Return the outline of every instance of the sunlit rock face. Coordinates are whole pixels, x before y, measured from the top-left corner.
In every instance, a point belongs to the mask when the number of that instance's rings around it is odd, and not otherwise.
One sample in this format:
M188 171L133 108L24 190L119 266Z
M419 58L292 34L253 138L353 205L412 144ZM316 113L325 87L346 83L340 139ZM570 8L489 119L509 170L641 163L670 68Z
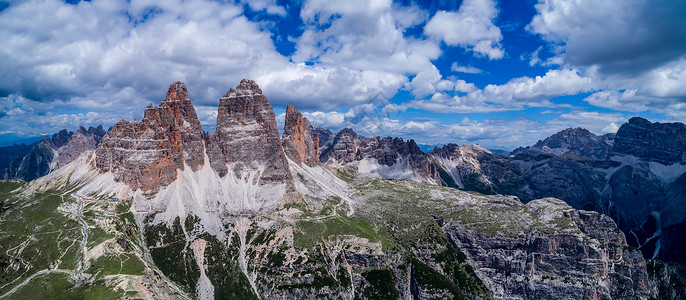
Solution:
M288 104L285 118L284 131L282 141L285 154L291 159L301 165L305 164L309 166L313 166L317 164L319 160L318 154L319 152L319 138L318 134L311 131L309 121L294 107Z
M272 107L257 84L253 80L243 79L235 89L230 89L220 100L217 119L217 131L208 139L208 155L213 169L220 174L227 174L227 165L238 175L259 171L259 182L283 182L291 179L287 160L282 147Z
M162 186L167 186L176 179L178 169L183 170L188 167L195 171L203 165L205 152L204 143L204 136L194 108L189 99L185 84L181 82L175 82L169 88L166 96L159 106L150 105L146 108L143 119L139 121L119 121L102 140L96 152L96 166L103 172L113 172L116 180L127 184L135 190L139 188L144 191L153 191Z

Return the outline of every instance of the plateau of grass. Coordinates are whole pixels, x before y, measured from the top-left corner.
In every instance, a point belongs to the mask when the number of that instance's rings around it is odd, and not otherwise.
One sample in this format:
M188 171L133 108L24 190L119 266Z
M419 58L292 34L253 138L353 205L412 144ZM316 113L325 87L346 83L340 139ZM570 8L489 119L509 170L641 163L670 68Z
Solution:
M4 293L27 277L41 270L57 267L65 269L74 269L81 258L80 242L82 237L81 230L81 224L73 218L57 210L58 207L66 197L67 191L54 190L34 195L28 198L12 193L17 189L23 186L23 182L11 180L12 181L0 181L0 200L3 204L3 209L0 215L0 266L4 271L0 276L0 293ZM17 269L6 267L12 264L17 265Z
M38 276L34 278L27 284L18 290L8 298L13 299L89 299L97 300L104 299L120 299L125 294L120 290L116 290L111 287L106 286L105 282L101 280L96 280L90 284L75 286L68 274L52 273Z
M92 262L88 273L94 274L97 273L101 276L122 274L125 275L145 275L145 266L141 260L136 255L124 253L123 254L113 255L107 255L99 257L98 259Z
M392 243L379 233L372 228L366 221L353 217L349 217L345 214L337 210L335 215L318 220L297 221L297 227L300 232L297 229L294 234L294 245L298 248L312 248L319 242L324 239L333 236L343 236L350 235L368 239L371 242L380 242L384 248L392 247Z

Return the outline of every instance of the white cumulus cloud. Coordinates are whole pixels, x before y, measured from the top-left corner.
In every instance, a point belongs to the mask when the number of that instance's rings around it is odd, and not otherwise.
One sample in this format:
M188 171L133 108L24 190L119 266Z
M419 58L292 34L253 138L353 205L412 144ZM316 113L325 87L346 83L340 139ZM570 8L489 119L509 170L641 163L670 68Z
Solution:
M500 44L502 37L500 29L492 21L497 17L498 13L495 2L491 0L465 0L462 4L457 12L441 11L437 12L424 28L426 34L440 39L448 45L463 47L472 51L479 55L486 56L490 59L502 59L505 53Z

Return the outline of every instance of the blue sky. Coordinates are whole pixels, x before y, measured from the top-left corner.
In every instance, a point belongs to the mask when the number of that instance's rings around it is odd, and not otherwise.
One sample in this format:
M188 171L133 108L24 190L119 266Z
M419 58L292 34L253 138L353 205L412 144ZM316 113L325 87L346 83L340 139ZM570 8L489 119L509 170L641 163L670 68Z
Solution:
M584 127L597 134L613 132L633 115L661 122L686 121L686 12L686 1L588 0L493 1L489 0L439 1L289 1L269 0L243 1L176 0L168 1L44 1L12 1L0 3L0 40L5 41L0 53L0 145L65 129L102 124L107 128L121 119L140 119L146 105L159 103L171 82L185 81L204 130L214 131L218 99L243 78L255 79L274 107L280 124L287 104L297 106L312 123L335 130L350 126L366 135L398 136L425 144L480 144L490 148L509 149L529 145L567 127ZM373 101L378 94L389 98L389 102Z

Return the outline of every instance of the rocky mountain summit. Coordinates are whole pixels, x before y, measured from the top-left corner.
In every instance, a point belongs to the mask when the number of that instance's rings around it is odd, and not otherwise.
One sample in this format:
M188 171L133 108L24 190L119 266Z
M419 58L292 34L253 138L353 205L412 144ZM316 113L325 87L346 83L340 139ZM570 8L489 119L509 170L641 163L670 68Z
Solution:
M331 143L321 152L320 159L322 163L336 166L355 165L360 173L374 174L384 178L405 179L435 183L441 181L437 170L427 154L422 152L414 140L405 141L401 138L381 137L367 138L359 135L349 128L345 128L336 134Z
M227 165L237 174L258 171L262 172L260 178L261 182L281 182L291 178L276 124L274 112L269 102L257 84L251 80L243 79L235 89L230 89L220 100L217 119L217 129L214 135L208 138L208 155L213 168L220 174L225 174Z
M96 156L95 166L103 172L113 172L115 180L124 182L134 190L154 191L175 181L177 177L177 169L182 170L187 166L196 171L204 164L204 136L194 108L189 99L185 84L176 81L169 88L165 97L159 106L148 105L141 121L128 121L122 120L115 124L103 139L95 152Z
M311 131L311 126L306 118L292 105L287 105L283 137L282 138L284 151L288 157L299 164L305 164L313 166L319 163L319 143L320 139L317 133Z
M56 169L65 165L73 161L83 152L95 149L101 139L106 133L101 124L97 128L92 126L87 129L81 127L75 132L70 132L64 129L55 134L51 137L45 137L32 148L28 152L27 154L12 161L9 166L0 172L0 178L5 179L21 179L25 181L29 181L45 175Z
M568 128L557 133L549 137L542 141L538 141L535 145L529 147L516 149L511 153L514 155L522 153L528 153L532 154L541 153L550 153L559 156L568 153L572 153L579 156L585 157L589 157L597 159L605 159L611 151L613 146L614 134L609 133L604 135L598 136L583 128Z
M319 153L318 155L325 149L329 147L332 142L334 137L335 137L334 133L328 129L313 124L309 124L310 130L313 133L317 134L319 141L318 143L319 147Z

